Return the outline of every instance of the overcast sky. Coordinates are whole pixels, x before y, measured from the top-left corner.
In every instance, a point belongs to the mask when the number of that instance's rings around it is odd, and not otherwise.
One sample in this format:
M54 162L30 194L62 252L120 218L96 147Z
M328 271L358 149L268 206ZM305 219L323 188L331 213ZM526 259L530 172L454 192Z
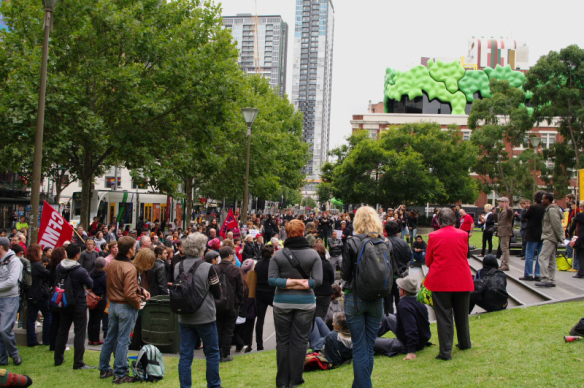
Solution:
M399 70L406 70L419 64L421 57L448 57L457 58L468 53L468 39L473 36L498 37L508 37L527 44L530 48L529 65L535 64L538 58L552 50L557 51L571 44L576 44L584 48L584 35L582 31L582 19L584 4L580 1L557 0L550 2L538 2L517 0L461 1L448 0L434 1L333 0L335 21L330 148L341 145L350 134L352 115L366 113L369 100L375 103L383 100L383 85L386 66ZM213 0L223 5L223 16L233 16L238 13L255 13L257 1L257 15L281 15L289 26L288 45L287 94L291 95L294 21L296 0Z

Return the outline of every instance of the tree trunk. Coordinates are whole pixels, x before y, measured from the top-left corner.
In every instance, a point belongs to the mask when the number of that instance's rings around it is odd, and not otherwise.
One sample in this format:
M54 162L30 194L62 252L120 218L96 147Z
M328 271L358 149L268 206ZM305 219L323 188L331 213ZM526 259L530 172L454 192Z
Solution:
M80 225L87 231L89 227L90 206L91 202L92 174L84 174L82 180L81 208L80 219Z
M186 180L186 214L185 219L189 219L185 227L189 227L187 226L190 225L191 221L191 217L193 202L193 180L194 179L190 178Z

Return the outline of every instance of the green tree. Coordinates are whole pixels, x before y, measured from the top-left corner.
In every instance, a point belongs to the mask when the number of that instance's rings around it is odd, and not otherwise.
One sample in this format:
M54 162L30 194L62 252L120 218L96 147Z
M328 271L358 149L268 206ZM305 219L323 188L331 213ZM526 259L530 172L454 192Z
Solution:
M561 195L565 195L570 186L570 180L578 169L584 168L584 164L582 160L582 150L584 142L584 50L575 45L571 45L558 52L552 51L547 55L541 57L536 64L532 67L527 75L526 89L533 93L531 103L534 109L534 118L537 123L545 122L550 123L555 122L559 123L558 131L562 138L552 147L544 152L544 156L555 162L550 174L542 174L542 178Z
M222 28L219 6L194 0L163 2L156 0L124 0L112 2L91 2L72 0L56 8L54 15L54 31L51 36L44 147L50 152L59 151L60 166L64 166L82 181L82 202L81 225L87 225L91 188L94 178L112 165L123 165L130 168L145 167L152 160L148 155L180 153L193 144L185 142L176 148L176 137L204 139L212 136L211 132L224 115L224 103L231 99L233 75L239 71L236 63L237 53L231 41L231 35ZM31 0L3 2L0 10L8 27L0 33L3 44L0 48L0 120L11 144L32 143L37 102L44 10ZM31 154L30 148L24 145L22 153Z
M524 151L517 151L513 150L523 145L527 147L526 136L533 126L533 122L528 109L524 106L525 92L518 88L510 87L509 81L492 79L490 83L490 88L493 94L492 98L487 98L474 102L468 120L468 127L474 130L470 139L479 149L478 161L474 169L481 179L481 188L483 192L489 192L493 190L498 193L503 193L512 200L514 197L531 197L533 180L532 171L534 153L530 150Z
M384 132L379 140L370 139L365 132L357 132L348 139L349 144L343 148L336 149L330 152L338 158L334 164L325 165L323 169L323 181L330 182L331 195L345 203L359 203L380 204L385 207L403 203L413 204L444 203L459 201L470 202L477 197L477 186L469 173L476 159L476 148L469 142L463 142L459 131L454 128L442 131L440 125L433 123L421 123L392 128Z
M305 207L311 207L309 208L314 209L317 207L317 203L316 202L313 198L309 197L304 197L301 202L301 205Z

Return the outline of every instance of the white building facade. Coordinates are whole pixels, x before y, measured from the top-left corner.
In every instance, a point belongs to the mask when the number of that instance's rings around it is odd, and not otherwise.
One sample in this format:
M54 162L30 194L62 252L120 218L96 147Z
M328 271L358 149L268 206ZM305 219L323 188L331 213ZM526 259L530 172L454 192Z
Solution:
M304 113L303 133L304 141L310 144L311 158L305 167L308 181L320 179L320 171L322 164L326 161L329 148L332 74L334 29L334 11L332 0L296 0L296 15L294 29L294 47L292 89L292 102L297 109Z
M251 74L259 73L269 80L272 87L279 90L280 95L284 96L286 91L286 77L288 26L283 20L281 16L257 16L257 41L254 32L254 21L255 17L250 14L238 14L234 16L223 16L224 27L232 32L234 41L239 51L238 63L246 73ZM256 67L255 58L256 51L259 59L259 67Z

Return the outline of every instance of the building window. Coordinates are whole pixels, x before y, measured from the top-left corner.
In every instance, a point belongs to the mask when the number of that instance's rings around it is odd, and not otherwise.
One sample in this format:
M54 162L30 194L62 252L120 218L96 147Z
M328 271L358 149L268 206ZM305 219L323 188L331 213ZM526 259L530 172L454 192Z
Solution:
M473 132L469 131L461 131L462 133L463 141L470 141L471 137L471 133Z
M544 148L551 148L556 142L556 133L541 133L541 146Z
M105 187L108 188L114 188L115 184L115 177L111 176L106 176L105 179ZM120 188L121 186L121 177L118 177L117 179L118 183L117 184L117 188Z

